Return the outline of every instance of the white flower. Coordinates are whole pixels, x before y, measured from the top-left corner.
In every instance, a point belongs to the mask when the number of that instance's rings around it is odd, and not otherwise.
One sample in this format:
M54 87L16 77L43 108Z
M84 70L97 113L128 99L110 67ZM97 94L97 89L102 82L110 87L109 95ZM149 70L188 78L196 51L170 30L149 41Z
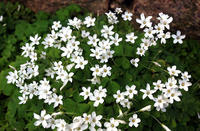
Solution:
M21 98L21 96L18 97L19 101L20 100L19 104L25 104L27 102L28 98L29 97L24 94L23 94Z
M161 80L156 81L158 82L153 82L153 84L155 87L154 88L155 90L159 90L162 91L165 86L165 84L162 84Z
M110 72L111 68L111 67L106 65L105 63L101 69L102 77L111 76L111 70Z
M138 37L134 35L134 32L127 34L126 37L126 42L131 42L133 45L135 42L135 41Z
M42 38L37 36L39 35L37 34L36 33L35 37L30 36L30 40L33 42L30 42L34 45L39 45L39 40Z
M90 93L91 87L85 88L86 87L82 87L83 92L80 93L80 95L84 97L84 101L85 100L89 97L89 99L92 95L91 91Z
M108 12L110 13L105 13L107 16L109 24L115 24L119 22L117 16L115 15L116 14L110 11Z
M19 76L18 77L18 73L16 69L14 72L9 72L9 75L6 77L8 81L7 82L7 83L11 83L14 84L17 80Z
M99 77L93 77L92 79L88 79L89 82L90 80L92 84L100 84L101 82Z
M94 76L101 76L101 71L99 65L96 64L95 67L91 67L90 69L93 73L92 74L92 76L96 77Z
M172 66L171 68L169 67L167 68L168 72L170 75L171 76L178 76L181 72L181 71L176 69L176 66Z
M133 116L129 118L129 125L131 128L134 124L135 127L138 127L139 126L138 122L139 124L141 122L140 118L138 118L137 114L133 114Z
M49 47L53 47L53 43L56 41L51 37L46 37L42 43L42 44L46 46L44 47L45 49Z
M148 16L146 19L143 12L140 16L140 19L136 19L136 22L140 24L140 28L144 28L146 26L147 27L151 27L152 26L152 22L150 22L150 21L152 17L153 16Z
M142 89L140 91L144 93L143 95L143 99L145 99L148 95L149 99L153 100L154 98L152 94L155 93L155 90L151 90L150 87L150 85L148 83L146 86L146 90Z
M101 51L102 50L98 47L94 48L96 49L90 49L92 53L89 55L92 57L96 57L96 59L100 59Z
M123 100L124 100L124 93L120 93L120 90L118 90L116 95L115 93L113 96L116 100L117 104L118 103Z
M95 26L95 22L96 18L92 18L91 16L87 16L86 18L85 16L85 21L83 22L86 26L87 27Z
M120 101L120 104L125 108L126 108L130 109L132 104L133 103L128 100L128 99L124 99Z
M32 46L34 45L27 43L25 45L20 48L23 50L22 54L24 57L28 57L32 54L30 53L33 53L35 49L36 48Z
M170 36L170 32L164 33L162 32L158 34L158 38L162 39L161 40L161 44L164 43L162 44L166 44L166 39L168 39L172 36Z
M59 95L59 96L54 93L53 95L54 103L54 108L58 106L59 104L62 105L63 105L63 100L62 102L63 96Z
M168 16L168 15L161 13L159 13L159 17L156 19L160 20L160 22L163 26L169 30L170 28L169 24L173 21L173 18Z
M133 84L130 88L127 84L126 86L126 90L125 95L128 96L129 99L132 99L134 94L137 94L137 90L135 88L137 87L134 85Z
M84 69L85 65L89 63L88 62L86 59L85 61L83 57L79 57L79 58L76 62L76 64L75 69L80 68L80 69Z
M39 115L35 113L34 114L34 118L38 120L34 123L35 126L39 126L41 123L44 128L47 128L47 124L48 126L47 121L52 117L48 114L46 114L46 110L42 110L41 113L41 115Z
M66 47L62 47L59 49L63 51L64 52L60 55L63 57L66 56L67 58L71 58L70 57L73 51L71 48Z
M106 98L105 97L107 96L106 91L107 93L107 89L102 87L103 86L99 86L98 90L96 89L95 88L94 93L99 94L99 96Z
M182 38L183 40L185 37L185 35L181 35L181 32L178 30L175 36L175 34L172 35L173 40L174 39L173 43L175 44L178 43L182 44L183 42Z
M111 36L110 35L111 42L115 44L117 46L120 44L118 43L122 41L122 38L119 38L119 34L117 33L115 33L115 37Z
M64 121L66 120L60 119L56 119L55 124L56 122L57 131L63 131L68 130L72 130L72 125L69 125L69 124Z
M61 72L59 71L63 70L63 68L62 61L58 61L60 62L54 62L54 67L52 68L56 71Z
M75 38L73 38L69 40L67 44L67 47L72 49L73 50L78 50L79 49L78 45L80 45L80 42L75 40Z
M52 30L53 29L56 31L63 26L60 24L60 21L54 21L52 26Z
M177 88L179 87L175 84L177 84L177 80L173 77L169 78L168 79L168 80L165 84L166 88L170 88L169 89L173 88Z
M87 115L86 113L83 113L83 119L85 124L90 124L91 123L90 119L91 121L91 115Z
M136 54L142 56L146 55L145 54L145 49L143 48L139 48L138 46Z
M154 108L155 106L158 111L161 109L161 110L168 106L168 99L163 95L159 95L158 97L154 99L155 103L154 104Z
M70 25L76 28L77 29L79 29L81 27L82 21L76 17L72 18L74 19L68 19L69 23L67 24Z
M134 58L136 59L132 59L130 60L131 64L135 66L136 67L138 67L138 62L140 61L139 58Z
M155 25L155 28L154 26L156 33L160 34L159 33L163 32L165 28L163 24L159 23L158 25Z
M123 15L122 13L122 17L124 21L131 21L132 20L132 16L133 14L128 12L127 10Z
M155 37L153 36L156 32L157 31L153 30L153 27L148 27L150 28L146 28L144 29L145 35L145 37L151 38Z
M65 27L64 27L60 30L59 35L61 37L61 41L66 42L68 40L72 38L72 37L71 33L72 35L72 31L69 26Z
M88 124L85 124L83 118L80 116L76 117L74 117L72 125L73 130L77 131L80 130L82 131L87 129L88 128Z
M68 74L67 71L61 79L63 81L61 82L68 83L69 80L72 84L72 76L75 74L73 72L69 72Z
M177 89L172 89L168 97L169 97L169 102L172 103L174 102L174 100L179 102L181 99L178 97L182 95L181 92L176 90Z
M94 36L88 36L89 41L87 43L88 45L97 46L97 42L100 40L97 38L97 34L92 35Z
M95 107L99 106L98 105L103 103L104 101L103 97L97 92L94 92L94 95L90 96L90 100L95 102L94 103L93 106L94 104L94 108Z
M107 25L103 25L103 29L101 31L102 34L100 35L107 39L108 37L113 35L115 33L112 31L114 27L112 24L109 28Z
M192 85L192 83L185 80L179 80L179 88L181 89L185 89L183 90L188 91L188 87Z
M90 34L90 32L86 32L85 30L82 30L81 35L84 39L85 38L89 36Z
M110 118L110 122L105 122L104 125L107 129L107 131L118 131L117 127L119 126L119 122L113 118Z
M192 76L187 73L189 72L183 72L185 73L181 73L181 78L184 80L189 81L189 80L191 77Z
M100 121L102 118L102 116L100 115L97 116L95 112L92 112L90 120L91 123L90 123L92 127L95 127L97 125L99 127L103 126L102 125Z
M115 12L118 14L122 13L122 9L120 8L115 8Z

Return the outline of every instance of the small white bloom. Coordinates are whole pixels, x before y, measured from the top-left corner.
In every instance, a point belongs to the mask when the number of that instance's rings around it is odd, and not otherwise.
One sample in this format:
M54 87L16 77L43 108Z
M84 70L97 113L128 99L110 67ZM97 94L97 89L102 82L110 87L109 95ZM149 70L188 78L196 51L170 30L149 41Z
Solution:
M143 99L145 99L148 95L149 99L153 100L154 98L152 94L156 92L155 90L151 90L150 87L150 85L148 83L146 86L146 90L142 89L140 91L144 93L143 95Z
M132 59L130 60L131 64L135 66L136 67L138 67L138 62L140 61L139 58L134 58L136 59Z
M87 27L95 26L95 22L96 18L92 18L91 16L87 16L86 18L85 16L85 21L83 22L86 26Z
M139 124L141 122L140 118L138 118L137 114L133 114L133 116L129 118L129 125L131 128L134 124L135 127L138 127L139 126L138 122Z
M85 30L82 30L81 35L84 39L85 38L89 36L90 34L90 32L86 32Z
M35 113L34 114L34 118L38 120L34 123L35 126L39 126L41 123L44 128L47 128L47 124L48 126L47 121L52 117L48 114L46 114L46 110L42 110L41 113L41 115L39 115Z
M185 80L179 80L179 88L181 89L185 89L183 90L188 91L188 87L192 85L192 83Z
M76 28L77 29L79 29L81 27L82 23L82 21L76 17L72 18L74 19L68 19L69 23L67 24L70 25Z
M119 38L119 34L115 33L115 37L111 36L110 35L111 42L115 44L117 46L120 44L118 43L122 41L122 38Z
M143 48L139 48L138 46L136 54L142 56L146 55L145 54L145 49Z
M31 40L33 45L39 45L39 40L42 38L38 36L38 35L37 33L34 37L30 36L30 40Z
M56 31L63 26L60 24L60 21L54 21L52 26L52 30L53 29Z
M102 118L102 116L100 115L97 116L95 112L92 112L90 120L91 123L90 123L92 127L95 127L97 125L99 127L103 126L102 125L100 121Z
M102 34L100 35L107 39L108 37L113 35L115 33L112 31L114 27L112 24L109 28L107 25L103 25L103 29L101 31Z
M122 17L124 21L131 21L132 20L132 16L133 14L127 11L123 14L122 13Z
M97 42L100 40L97 38L97 34L92 35L94 36L88 36L89 41L87 43L88 45L97 46Z
M135 41L138 37L134 35L134 32L127 34L126 37L126 42L131 42L133 45L135 42Z
M118 131L117 127L119 126L119 122L113 118L110 118L110 122L105 122L104 125L107 129L107 131Z
M18 97L19 101L20 100L19 104L25 104L27 102L28 98L29 97L24 94L23 94L21 98L21 96Z
M137 94L138 93L136 89L135 90L136 86L134 85L133 84L130 88L127 84L126 86L126 90L125 95L128 96L129 99L132 99L134 94Z
M94 92L94 95L90 96L90 100L93 101L94 101L94 107L97 107L98 105L103 103L104 101L103 97L97 92Z
M176 69L176 66L171 66L173 67L168 67L167 69L171 77L172 76L178 76L181 72L181 71Z
M101 67L102 77L111 76L111 70L110 72L111 68L112 67L105 65L107 64L103 65L102 69Z
M120 8L115 8L115 12L118 14L122 13L122 9Z
M162 91L162 90L165 86L165 85L164 83L163 85L161 80L156 81L158 82L153 82L154 88L155 90L159 90Z
M181 35L181 32L178 30L175 36L175 34L172 35L173 40L174 39L173 43L175 44L178 43L182 44L183 42L182 38L183 40L185 37L185 35Z
M80 95L84 97L84 100L86 100L86 99L91 97L92 95L91 91L90 93L91 87L85 88L86 87L82 87L83 92L80 93Z
M185 73L181 73L181 78L184 80L189 81L189 80L191 77L192 76L187 73L189 72L183 72Z
M120 93L120 90L118 90L116 95L115 93L113 96L116 100L117 104L118 103L123 100L124 100L124 93Z
M162 32L158 34L158 38L162 39L161 40L161 44L164 43L162 44L166 44L166 39L169 39L171 37L170 32L164 33Z
M153 16L148 16L146 19L143 12L140 16L140 19L136 19L136 22L140 24L140 28L144 28L146 26L147 27L151 27L152 26L152 22L150 22L150 21L152 17Z

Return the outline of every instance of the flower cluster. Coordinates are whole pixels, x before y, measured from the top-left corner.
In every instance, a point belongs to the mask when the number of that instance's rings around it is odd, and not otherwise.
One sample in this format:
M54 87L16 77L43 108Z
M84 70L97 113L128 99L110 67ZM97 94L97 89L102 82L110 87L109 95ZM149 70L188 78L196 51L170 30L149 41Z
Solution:
M166 82L164 83L160 80L156 81L158 82L153 82L153 88L152 90L149 84L147 84L146 89L141 89L140 91L144 93L143 95L143 99L147 98L147 97L151 100L155 102L154 105L155 106L157 111L161 111L160 110L164 112L166 111L166 107L170 106L168 105L174 103L174 101L178 101L177 102L181 101L180 97L182 94L180 90L182 89L186 91L188 91L188 87L192 85L190 81L189 83L189 78L191 78L191 75L188 74L188 72L183 72L183 73L179 70L176 69L176 66L171 66L173 67L168 67L167 69L170 76ZM178 77L181 73L181 79L178 78ZM154 97L154 94L157 94L157 97Z
M102 86L101 86L97 89L95 89L93 93L90 92L91 88L92 87L84 88L86 87L82 87L83 92L80 93L81 96L84 96L84 100L87 100L85 99L89 98L89 100L94 101L94 107L97 107L98 105L103 103L104 101L103 97L104 98L108 95L106 94L107 90L102 88Z
M160 40L161 45L162 44L166 44L167 41L166 40L171 38L171 36L174 40L174 44L178 43L182 44L184 42L181 40L185 38L185 35L181 35L181 32L179 31L177 31L177 34L172 34L168 31L165 31L170 29L170 25L169 25L173 20L173 18L168 16L167 14L159 13L159 17L156 18L159 20L159 23L153 26L151 21L152 17L152 16L145 17L143 13L142 13L140 17L140 19L136 19L136 22L140 24L140 28L142 28L145 34L143 35L145 36L142 40L141 46L137 48L137 50L136 54L141 55L139 56L144 56L146 51L152 46L154 46L158 43L156 41Z
M129 109L131 108L131 104L133 104L128 100L132 100L134 95L135 95L139 92L135 89L137 87L134 85L133 84L130 88L127 84L126 89L126 91L124 92L120 92L120 90L117 91L117 94L115 94L112 96L116 99L116 103L120 103L123 107L125 107Z
M103 115L97 115L95 111L88 113L85 112L82 116L75 115L70 124L64 119L57 118L57 116L66 114L62 111L63 102L66 98L63 92L64 87L68 88L68 85L72 84L78 71L83 71L87 68L90 72L90 79L84 82L91 83L91 86L85 87L81 86L83 90L79 92L80 97L83 97L85 101L88 99L92 102L95 110L99 105L104 103L104 99L106 99L108 89L101 83L103 79L112 77L112 63L115 52L115 47L120 46L120 44L128 44L132 46L138 38L133 31L124 35L124 37L119 35L120 33L115 32L116 24L119 23L119 16L125 21L131 21L133 14L127 11L122 12L121 8L116 8L115 12L111 12L106 13L109 25L103 25L99 33L88 30L95 25L96 18L91 16L87 16L82 20L76 17L72 19L68 19L67 25L63 26L60 21L54 21L49 34L42 37L37 34L30 37L30 41L26 43L22 48L22 56L27 58L29 60L24 64L20 65L20 69L16 70L14 67L10 67L15 71L9 72L7 79L7 83L15 84L19 89L22 96L19 97L19 104L25 104L29 98L30 99L36 96L39 100L43 100L45 104L53 105L55 112L58 108L60 112L50 114L46 114L46 110L42 110L40 115L34 113L34 118L37 120L34 125L37 126L41 125L45 128L57 129L58 131L79 130L96 130L101 131L105 130L110 131L117 131L120 124L125 124L129 122L130 127L134 126L138 127L141 120L135 112L131 114L127 122L120 118L128 114L127 113L131 108L133 97L139 93L136 89L135 85L128 86L129 83L126 84L126 91L122 92L118 89L116 93L111 95L115 100L115 104L119 105L119 117L115 118L103 118ZM192 85L188 80L192 77L186 72L182 72L176 69L176 65L171 67L167 68L167 72L170 76L166 82L159 80L157 82L153 82L154 88L153 90L148 83L146 89L139 90L143 93L143 99L148 98L153 101L157 111L166 111L166 107L176 101L180 101L181 89L188 91L188 87ZM144 28L145 35L140 45L137 49L136 55L140 55L136 58L131 58L130 63L137 68L141 59L139 57L144 56L149 47L157 45L157 43L166 44L166 40L172 37L174 39L174 43L178 43L182 44L185 37L180 31L173 35L168 31L164 31L170 29L169 25L173 19L167 15L159 12L159 23L153 27L151 20L152 16L145 17L142 13L140 19L136 19L136 22L140 24L140 28ZM43 73L39 72L41 68L39 66L40 60L45 59L49 59L47 55L49 49L55 49L60 51L60 58L49 62L49 67L45 69ZM151 111L151 104L137 111L138 112ZM51 84L54 81L61 83L63 86L54 88ZM123 113L120 109L120 105L124 108L128 108L128 111ZM87 54L90 58L86 57L85 46L89 48L89 54ZM95 87L95 86L99 87L92 91L91 87ZM181 73L181 79L178 78ZM32 78L40 79L38 81ZM78 31L79 35L75 35Z

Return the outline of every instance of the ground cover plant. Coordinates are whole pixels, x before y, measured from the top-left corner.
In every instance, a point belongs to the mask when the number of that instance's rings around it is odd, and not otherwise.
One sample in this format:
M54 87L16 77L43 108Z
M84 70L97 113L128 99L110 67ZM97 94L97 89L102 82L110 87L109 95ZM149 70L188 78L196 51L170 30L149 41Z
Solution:
M73 5L59 11L53 16L44 13L40 13L32 17L36 19L33 22L21 21L15 26L14 37L18 40L20 40L19 50L18 56L15 57L15 61L8 64L5 70L1 71L0 77L1 83L0 88L2 94L9 96L6 101L1 103L1 114L7 113L1 117L1 129L14 130L12 129L44 130L48 129L61 130L68 130L72 128L75 130L115 130L119 129L124 130L159 130L163 129L190 130L195 130L199 128L197 114L200 110L199 94L198 72L199 60L194 57L199 55L198 50L199 44L194 40L182 41L186 37L179 31L169 33L170 24L173 18L166 14L160 13L158 16L159 23L150 23L151 16L145 16L141 13L141 17L136 20L144 32L135 31L130 22L132 14L126 11L121 11L119 7L116 10L97 17L89 13L83 12L77 5ZM196 66L190 67L197 62ZM17 42L12 41L12 44Z

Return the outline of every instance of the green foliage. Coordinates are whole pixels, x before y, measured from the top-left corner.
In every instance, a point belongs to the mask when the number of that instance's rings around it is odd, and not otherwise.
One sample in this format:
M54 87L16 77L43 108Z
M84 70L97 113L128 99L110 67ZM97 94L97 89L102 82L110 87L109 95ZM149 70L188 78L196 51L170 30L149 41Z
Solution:
M107 88L108 92L108 97L106 97L104 105L101 105L95 109L92 102L83 102L83 98L79 96L80 87L90 85L85 81L91 77L90 70L87 66L83 71L77 70L74 76L75 83L69 84L65 87L64 97L65 95L63 106L59 109L65 111L65 115L71 117L81 115L85 112L91 113L93 110L97 110L97 114L101 114L107 118L119 116L119 107L114 103L114 99L111 95L118 90L125 91L125 85L134 84L136 85L138 90L145 87L145 83L150 83L159 79L166 81L167 74L159 67L151 62L156 62L162 65L164 68L170 65L176 64L179 69L188 71L192 76L192 81L193 85L188 92L183 93L182 100L167 108L167 112L163 113L152 110L151 114L164 123L173 130L182 131L187 131L200 130L200 124L197 114L200 110L200 62L200 52L199 54L200 46L199 41L193 40L188 40L184 41L183 45L173 45L172 41L171 41L165 45L158 45L155 47L151 47L150 51L142 59L140 65L136 70L130 63L130 59L134 57L136 50L134 47L140 43L139 39L134 46L123 43L116 47L114 47L115 53L115 57L111 60L113 64L112 69L112 76L109 78L103 78L101 85ZM1 35L0 44L0 100L0 130L45 130L34 126L33 112L38 113L45 107L50 113L54 111L52 106L47 106L38 100L34 99L30 100L26 105L18 105L19 102L17 98L20 95L18 89L13 85L7 83L6 76L11 69L7 65L11 65L16 68L19 68L19 65L26 62L25 58L20 56L20 46L25 44L28 41L29 37L38 33L42 36L47 32L49 27L54 20L60 20L63 25L66 25L66 20L75 16L82 17L88 13L83 11L78 5L71 5L58 11L52 15L42 12L35 14L28 9L18 4L5 3L0 3L0 15L4 15L4 23L8 24L5 26L0 22L0 37ZM137 128L129 128L125 125L122 129L131 131L134 130L161 130L160 126L148 113L141 114L142 124ZM47 56L48 60L40 61L41 70L43 70L50 65L50 61L59 60L61 51L54 48L47 49ZM117 30L124 39L124 34L133 31L133 27L126 22L123 22L113 30ZM99 34L102 27L106 22L105 15L97 17L95 30L85 29ZM138 100L133 100L133 111L137 110L151 103L147 100ZM89 48L87 44L82 44L84 51L84 57L91 61L89 56L90 52ZM56 88L61 86L62 84L58 82L52 82L52 86ZM137 32L138 39L142 38L144 34ZM80 32L77 31L75 35L80 36ZM83 43L87 42L83 40L79 40ZM141 97L141 93L137 98ZM93 89L97 87L92 87Z

